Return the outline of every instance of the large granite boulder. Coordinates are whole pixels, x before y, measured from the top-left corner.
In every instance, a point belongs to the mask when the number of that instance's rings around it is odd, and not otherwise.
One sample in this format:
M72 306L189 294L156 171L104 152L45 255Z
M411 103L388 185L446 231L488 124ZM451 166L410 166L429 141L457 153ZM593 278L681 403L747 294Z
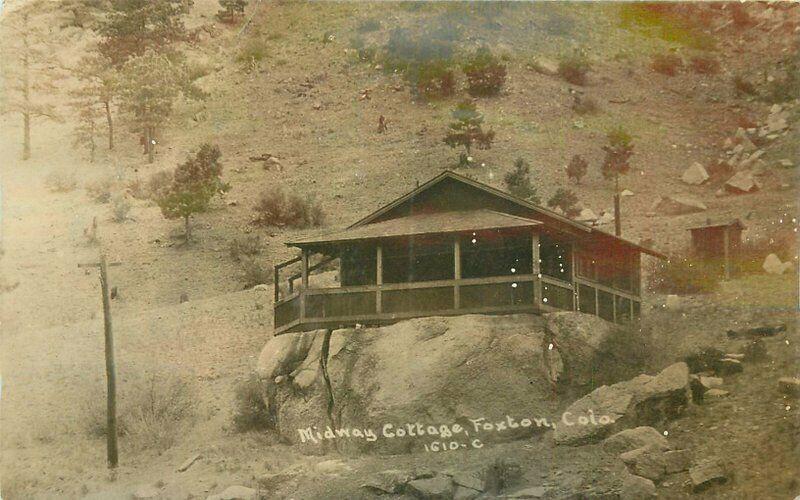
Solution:
M544 316L533 315L433 317L414 319L379 328L342 329L331 332L326 379L320 359L325 332L287 335L306 335L295 343L276 336L264 349L258 366L278 431L284 440L297 445L303 453L320 454L335 450L344 453L406 453L455 441L468 447L478 438L482 444L523 438L552 429L559 416L546 361L549 343L557 343L571 373L580 382L589 376L584 367L596 366L596 352L582 344L600 345L614 327L592 316L576 313L558 313ZM272 359L283 354L287 359Z

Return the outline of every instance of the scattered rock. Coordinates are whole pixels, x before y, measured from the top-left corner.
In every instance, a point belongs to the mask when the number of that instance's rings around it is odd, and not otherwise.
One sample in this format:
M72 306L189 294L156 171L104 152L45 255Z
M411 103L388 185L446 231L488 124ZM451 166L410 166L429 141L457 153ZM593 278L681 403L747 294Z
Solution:
M789 396L796 397L800 396L800 378L794 377L783 377L778 380L778 385L781 392Z
M607 438L603 443L603 449L610 453L618 454L644 447L665 451L671 448L665 437L654 428L646 426L641 426L636 428L626 429L621 431Z
M634 193L631 191L627 189L624 189L620 194L621 198L622 197L634 196Z
M181 293L180 297L179 298L179 303L183 303L188 302L189 298L187 293Z
M793 265L791 261L781 262L780 258L776 254L772 253L766 257L762 267L766 273L770 274L779 275L783 274L786 270L790 269Z
M189 469L201 456L201 454L195 454L182 463L177 469L177 472L183 472Z
M139 500L154 499L158 498L160 494L160 489L153 485L142 485L135 490L132 494L132 498L135 500Z
M701 383L706 389L710 389L720 387L724 382L722 378L718 377L704 376L700 376L699 379Z
M458 485L454 487L453 500L473 500L477 498L482 495L482 492L473 489Z
M791 160L787 159L780 159L778 162L781 167L786 168L790 168L794 166L794 164Z
M689 473L693 491L698 492L702 491L716 484L724 484L727 480L727 476L716 460L706 460L697 464L690 468Z
M722 376L735 374L743 372L743 366L741 361L733 359L727 358L723 358L715 361L713 367L715 375L720 375Z
M760 185L753 176L752 172L746 171L741 171L732 176L725 184L725 188L728 192L740 194L753 192L760 189Z
M465 473L461 472L456 472L451 475L453 483L474 490L483 491L483 483L481 479L472 474Z
M704 394L704 398L713 399L723 398L728 396L729 392L725 390L716 388L707 390Z
M527 499L544 498L547 493L547 489L541 485L536 487L532 487L526 488L504 496L501 498L516 499Z
M328 475L336 475L351 470L350 466L340 460L327 460L318 463L314 466L314 470L318 473Z
M575 218L576 221L581 222L593 222L597 220L598 216L590 209L586 208L586 209L581 210L580 214Z
M770 114L765 125L766 133L776 133L780 132L784 130L788 127L788 123L785 114L781 112L781 113Z
M230 486L221 493L207 497L207 500L256 500L257 496L257 491L254 489L237 485L235 486Z
M652 498L656 496L656 488L654 483L649 479L627 473L623 480L620 492L620 500L640 500Z
M410 493L418 498L428 500L452 500L454 493L453 483L450 477L443 475L437 475L432 478L426 479L419 479L411 481L407 483L407 489Z
M680 296L674 294L670 294L666 296L665 304L665 308L670 309L680 309L682 304L682 300L681 300Z
M674 196L662 197L657 198L652 205L650 210L655 213L665 215L679 215L698 212L707 210L707 206L703 203L695 198L684 195L672 195Z
M634 474L651 480L657 483L666 475L666 468L662 456L661 450L645 447L636 449L626 452L619 456L622 461L627 465L630 472Z
M265 490L270 491L274 490L291 481L297 477L299 473L292 471L283 471L281 472L264 474L260 477L257 480L259 487Z
M258 284L253 287L251 290L264 292L269 291L269 286L265 284Z
M655 376L640 375L630 380L599 388L570 405L567 409L573 419L586 419L591 422L589 417L593 415L594 422L588 425L558 425L553 433L556 444L567 445L577 445L598 441L610 433L639 425L653 424L674 418L681 414L690 401L689 382L689 369L686 363L681 362L671 365Z
M599 225L609 224L614 222L614 215L610 212L605 212L597 219L596 224Z
M703 165L698 162L695 162L683 172L681 179L685 183L692 185L698 185L702 184L709 179L709 175Z
M726 353L724 357L730 359L736 359L742 361L744 360L745 356L745 354L741 353Z
M312 105L313 109L317 110L321 110L323 105L322 104L321 102L317 101Z
M362 487L386 493L395 494L401 493L405 485L416 478L411 472L392 469L379 472L370 478Z
M550 76L554 76L558 74L558 63L549 59L542 57L535 57L530 64L530 67L537 72L543 74Z

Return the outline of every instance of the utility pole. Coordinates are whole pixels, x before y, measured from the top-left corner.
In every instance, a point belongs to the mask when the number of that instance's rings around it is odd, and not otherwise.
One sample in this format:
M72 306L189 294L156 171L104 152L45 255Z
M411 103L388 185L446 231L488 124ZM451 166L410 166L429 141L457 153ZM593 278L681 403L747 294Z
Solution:
M119 266L121 263L107 263L105 255L101 254L99 263L78 264L78 268L93 267L99 267L104 319L105 358L107 385L107 425L106 429L107 445L107 461L110 469L115 469L118 464L118 456L116 410L116 373L114 355L114 348L108 279L107 266Z
M615 177L614 209L615 229L615 236L620 237L622 234L621 211L620 203L619 178L618 173Z

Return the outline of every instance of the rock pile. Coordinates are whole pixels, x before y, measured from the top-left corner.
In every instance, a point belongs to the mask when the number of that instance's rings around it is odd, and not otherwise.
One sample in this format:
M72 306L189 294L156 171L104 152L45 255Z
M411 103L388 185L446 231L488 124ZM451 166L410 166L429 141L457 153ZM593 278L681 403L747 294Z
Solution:
M691 401L689 371L687 364L682 362L669 366L655 376L642 374L630 380L599 388L570 405L563 415L576 425L559 424L554 431L554 441L560 445L580 445L602 440L605 436L623 429L640 425L651 425L672 419L680 415Z

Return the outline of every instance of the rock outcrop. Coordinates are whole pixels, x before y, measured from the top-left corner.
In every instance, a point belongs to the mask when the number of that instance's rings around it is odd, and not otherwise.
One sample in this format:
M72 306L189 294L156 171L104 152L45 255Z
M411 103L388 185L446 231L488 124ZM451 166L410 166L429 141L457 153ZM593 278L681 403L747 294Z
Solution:
M266 387L267 401L281 437L306 453L317 454L337 449L341 452L405 453L421 449L435 441L455 440L469 446L475 437L484 443L518 439L551 429L560 414L556 414L557 402L552 397L554 383L582 385L590 380L592 369L601 369L596 349L613 330L614 326L596 317L579 313L557 313L541 316L533 315L432 317L415 319L380 328L342 329L331 333L327 372L333 392L329 395L320 364L323 331L276 336L264 347L257 370ZM332 420L326 415L330 396L333 400Z
M557 426L554 433L555 443L565 445L580 445L601 440L611 433L640 425L650 425L672 419L680 415L691 400L689 370L686 363L681 362L671 365L655 376L640 375L630 380L599 388L570 405L565 412L565 422Z

